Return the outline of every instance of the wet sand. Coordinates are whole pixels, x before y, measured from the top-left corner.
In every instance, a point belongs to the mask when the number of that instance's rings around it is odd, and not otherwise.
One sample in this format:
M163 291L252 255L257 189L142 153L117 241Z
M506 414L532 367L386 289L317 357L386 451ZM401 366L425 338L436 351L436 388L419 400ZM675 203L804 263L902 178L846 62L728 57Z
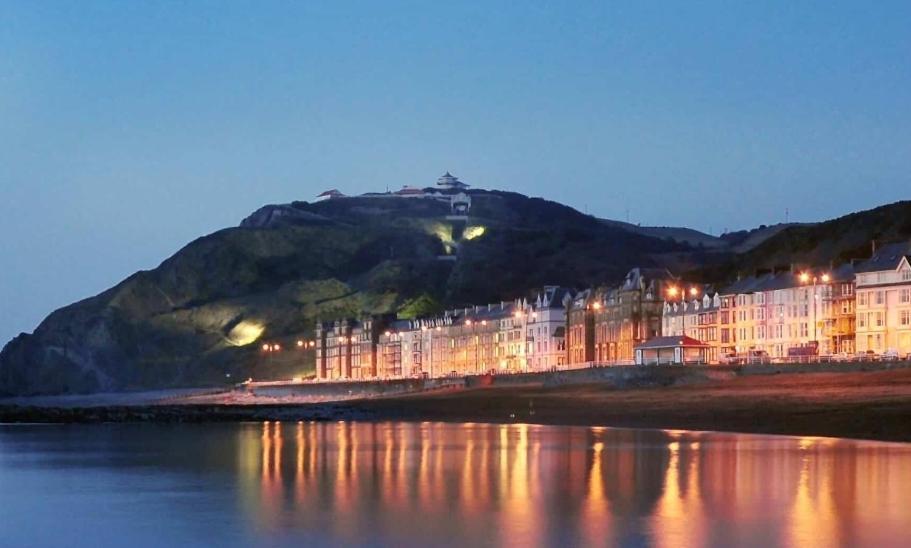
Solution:
M170 403L162 405L110 406L83 408L60 408L13 406L0 406L0 422L186 421L303 420L388 420L558 424L724 431L839 437L911 442L911 368L885 371L829 373L786 373L774 375L754 375L682 386L619 389L599 383L546 387L540 384L453 390L342 402L299 404L270 404Z

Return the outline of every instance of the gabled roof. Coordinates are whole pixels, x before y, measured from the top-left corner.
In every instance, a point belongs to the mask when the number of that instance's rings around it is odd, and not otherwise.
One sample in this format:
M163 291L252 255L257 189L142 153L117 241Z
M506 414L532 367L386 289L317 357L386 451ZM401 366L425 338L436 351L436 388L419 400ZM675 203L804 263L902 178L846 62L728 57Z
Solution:
M698 348L705 348L710 346L698 340L684 335L685 336L674 336L656 337L636 346L635 349L674 348L672 347Z
M911 257L911 242L901 242L885 245L880 249L869 259L860 264L856 269L858 273L896 270L904 257Z
M622 289L637 289L641 287L644 289L654 282L661 280L675 280L676 278L671 272L663 268L649 268L637 267L630 270L627 274L622 285Z

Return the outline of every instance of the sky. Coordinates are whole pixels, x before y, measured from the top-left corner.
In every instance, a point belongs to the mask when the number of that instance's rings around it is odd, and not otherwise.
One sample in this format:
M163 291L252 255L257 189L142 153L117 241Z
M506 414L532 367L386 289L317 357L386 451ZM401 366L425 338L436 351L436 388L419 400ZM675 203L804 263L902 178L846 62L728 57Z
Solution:
M22 331L31 332L50 311L104 290L137 270L151 268L198 236L235 224L262 204L306 200L331 187L350 193L431 184L447 169L477 187L507 189L559 201L599 216L651 225L682 225L713 233L789 220L817 221L911 197L911 2L895 2L497 2L204 2L66 2L6 0L0 3L0 344Z

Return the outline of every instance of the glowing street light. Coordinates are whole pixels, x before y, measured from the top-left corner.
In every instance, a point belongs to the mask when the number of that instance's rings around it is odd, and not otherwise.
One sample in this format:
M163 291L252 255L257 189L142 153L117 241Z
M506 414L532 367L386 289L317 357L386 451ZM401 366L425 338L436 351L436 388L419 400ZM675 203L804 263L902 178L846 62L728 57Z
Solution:
M830 279L830 275L827 272L820 277L812 276L813 294L813 332L814 341L818 346L817 305L819 298L816 291L817 282L821 280L824 283L828 283ZM809 273L805 271L800 274L799 277L801 283L805 284L811 281L811 277Z
M667 291L668 295L673 298L677 296L679 291L677 287L676 286L672 286L667 289Z
M305 344L306 343L302 340L298 340L297 343L297 345L299 348L304 346Z
M699 292L698 288L694 287L691 287L689 291L690 291L690 295L694 297L698 296Z
M599 302L594 302L592 306L594 310L600 310L601 308L601 303Z

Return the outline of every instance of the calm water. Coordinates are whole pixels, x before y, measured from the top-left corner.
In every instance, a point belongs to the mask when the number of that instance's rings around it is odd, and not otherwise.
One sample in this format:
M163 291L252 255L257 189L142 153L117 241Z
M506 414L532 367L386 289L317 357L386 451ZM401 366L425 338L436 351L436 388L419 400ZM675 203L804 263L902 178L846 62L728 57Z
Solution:
M221 425L0 425L0 546L137 546L248 545L527 546L844 545L891 546L911 541L911 445L710 433L509 425L402 423L225 424Z

